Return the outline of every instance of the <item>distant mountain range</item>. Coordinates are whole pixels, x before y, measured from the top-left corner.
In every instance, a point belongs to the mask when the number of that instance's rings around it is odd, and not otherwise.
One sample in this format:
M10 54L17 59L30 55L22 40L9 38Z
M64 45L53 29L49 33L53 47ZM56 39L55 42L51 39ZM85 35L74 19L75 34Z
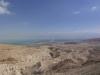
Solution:
M98 42L96 43L100 42L100 38L93 38L85 40L85 42L90 42L91 43L96 42L94 43Z

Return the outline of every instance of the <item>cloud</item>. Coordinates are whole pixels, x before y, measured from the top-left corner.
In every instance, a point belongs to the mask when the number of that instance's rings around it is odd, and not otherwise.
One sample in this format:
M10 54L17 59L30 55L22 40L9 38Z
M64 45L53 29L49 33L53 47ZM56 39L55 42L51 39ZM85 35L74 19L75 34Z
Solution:
M76 11L74 12L72 13L76 15L80 14L80 11Z
M91 9L92 11L96 11L97 9L97 7L96 6L92 6Z
M11 13L8 8L10 4L9 2L4 2L6 1L2 0L0 2L0 15L2 15L7 14L7 15L11 14Z

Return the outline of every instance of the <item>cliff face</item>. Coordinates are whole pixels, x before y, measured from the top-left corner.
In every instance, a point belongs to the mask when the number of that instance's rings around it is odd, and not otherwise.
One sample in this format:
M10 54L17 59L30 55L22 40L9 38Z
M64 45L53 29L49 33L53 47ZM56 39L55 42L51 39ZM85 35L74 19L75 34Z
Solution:
M63 45L59 44L60 45L45 46L37 47L39 48L33 47L20 46L10 45L0 45L0 75L38 75L44 74L43 75L76 75L99 75L100 73L100 50L99 46L91 44L86 44L86 43L84 44L67 45Z

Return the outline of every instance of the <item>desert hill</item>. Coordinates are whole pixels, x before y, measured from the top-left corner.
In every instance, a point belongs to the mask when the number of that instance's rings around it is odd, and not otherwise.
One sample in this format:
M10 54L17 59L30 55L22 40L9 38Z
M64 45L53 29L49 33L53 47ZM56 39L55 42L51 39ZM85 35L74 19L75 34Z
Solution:
M0 75L100 75L100 49L99 45L95 45L86 43L82 43L80 44L66 44L68 45L62 44L53 44L52 46L46 45L38 47L24 46L10 45L0 44Z

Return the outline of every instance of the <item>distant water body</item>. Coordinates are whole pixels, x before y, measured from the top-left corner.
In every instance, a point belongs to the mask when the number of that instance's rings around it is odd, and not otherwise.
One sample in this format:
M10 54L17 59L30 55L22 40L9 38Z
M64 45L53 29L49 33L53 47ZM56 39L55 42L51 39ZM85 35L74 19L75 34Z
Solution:
M10 40L0 41L1 44L8 44L21 45L29 45L41 43L53 43L66 42L71 42L69 41L74 42L72 41L77 42L81 41L81 39L58 39L54 40L48 39L36 39L34 40Z
M0 41L1 44L8 44L21 45L27 45L38 42L38 40L3 40L5 41Z

